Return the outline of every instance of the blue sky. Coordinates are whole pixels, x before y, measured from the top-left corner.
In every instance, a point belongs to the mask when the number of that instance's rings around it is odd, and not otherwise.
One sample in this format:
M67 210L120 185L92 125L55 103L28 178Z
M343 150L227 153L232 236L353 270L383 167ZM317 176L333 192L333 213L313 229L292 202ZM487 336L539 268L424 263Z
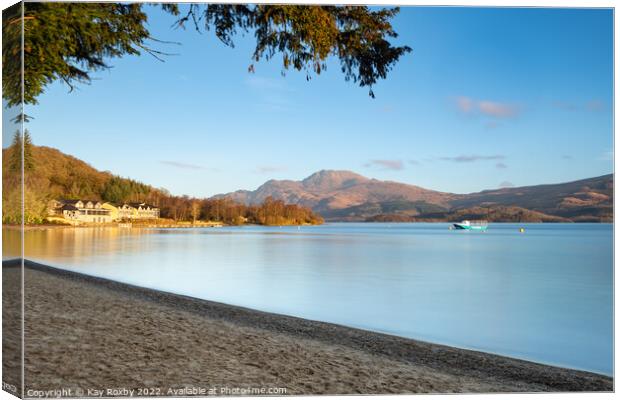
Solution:
M170 29L175 18L152 7L149 29L157 39L182 42L178 45L153 44L160 50L179 53L162 63L147 55L111 60L112 70L96 73L96 81L71 93L60 82L49 86L36 105L25 111L36 118L28 125L35 144L51 146L89 162L94 167L170 190L174 194L205 196L241 189L254 189L269 179L301 179L320 169L348 169L378 179L398 181L449 192L466 193L508 185L516 186L567 181L610 173L613 168L613 15L611 10L442 8L403 7L393 23L400 36L395 43L411 45L413 52L403 57L388 77L374 88L376 99L369 98L367 90L344 81L337 60L330 61L327 71L307 82L304 74L290 71L282 78L280 59L257 63L254 75L247 72L253 47L252 34L237 38L234 50L220 43L212 34Z

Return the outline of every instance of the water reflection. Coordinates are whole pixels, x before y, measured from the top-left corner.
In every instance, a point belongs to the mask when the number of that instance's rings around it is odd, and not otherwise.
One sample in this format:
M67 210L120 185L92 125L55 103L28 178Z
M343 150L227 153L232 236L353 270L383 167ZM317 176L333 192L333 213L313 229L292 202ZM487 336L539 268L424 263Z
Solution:
M496 224L486 233L451 232L445 224L333 224L319 227L250 227L207 229L155 229L77 228L27 231L25 235L25 253L27 258L68 269L142 286L269 311L396 334L403 336L487 351L559 365L608 373L612 372L612 226L599 224L529 225L525 235L518 233L518 227L510 224ZM19 244L5 233L3 245Z
M8 260L13 259L21 257L21 237L19 228L3 228L2 243L2 260Z

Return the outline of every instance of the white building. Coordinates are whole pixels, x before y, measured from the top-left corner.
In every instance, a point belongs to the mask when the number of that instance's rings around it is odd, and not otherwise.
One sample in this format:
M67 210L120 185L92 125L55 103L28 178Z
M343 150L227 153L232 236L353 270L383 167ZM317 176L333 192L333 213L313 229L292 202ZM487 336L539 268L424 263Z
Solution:
M61 214L65 219L88 223L108 223L113 221L110 210L103 208L103 203L95 200L61 200L57 202L56 201L55 214Z

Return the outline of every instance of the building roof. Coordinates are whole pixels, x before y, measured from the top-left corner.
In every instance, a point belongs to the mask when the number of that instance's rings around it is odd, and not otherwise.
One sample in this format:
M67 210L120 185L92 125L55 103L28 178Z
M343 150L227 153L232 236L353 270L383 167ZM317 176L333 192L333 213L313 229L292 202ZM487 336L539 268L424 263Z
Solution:
M136 209L140 207L145 208L158 209L158 207L147 203L141 202L136 202L120 203L122 204L111 202L107 202L98 200L86 199L87 200L79 199L58 199L57 201L63 205L68 205L75 206L75 204L81 201L84 204L90 202L94 204L98 203L102 204L108 204L115 207L120 208L124 206L128 206Z
M147 203L143 203L133 202L127 204L131 206L131 207L138 208L138 207L155 209L158 208L158 207L151 205Z
M103 203L103 202L99 200L85 199L59 199L58 201L63 204L76 204L77 202L88 203L88 202L95 203Z
M78 199L60 199L57 201L63 204L74 204L81 200Z
M64 210L73 211L78 210L78 208L70 204L66 204L60 209Z

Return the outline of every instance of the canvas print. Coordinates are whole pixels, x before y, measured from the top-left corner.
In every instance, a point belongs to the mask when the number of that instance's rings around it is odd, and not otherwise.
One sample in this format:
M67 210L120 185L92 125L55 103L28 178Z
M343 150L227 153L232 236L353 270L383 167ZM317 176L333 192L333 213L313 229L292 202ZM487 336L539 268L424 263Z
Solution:
M614 390L613 134L614 12L612 8L355 5L96 2L27 2L2 10L3 117L2 180L2 390L20 398L348 395L439 393L610 392Z

